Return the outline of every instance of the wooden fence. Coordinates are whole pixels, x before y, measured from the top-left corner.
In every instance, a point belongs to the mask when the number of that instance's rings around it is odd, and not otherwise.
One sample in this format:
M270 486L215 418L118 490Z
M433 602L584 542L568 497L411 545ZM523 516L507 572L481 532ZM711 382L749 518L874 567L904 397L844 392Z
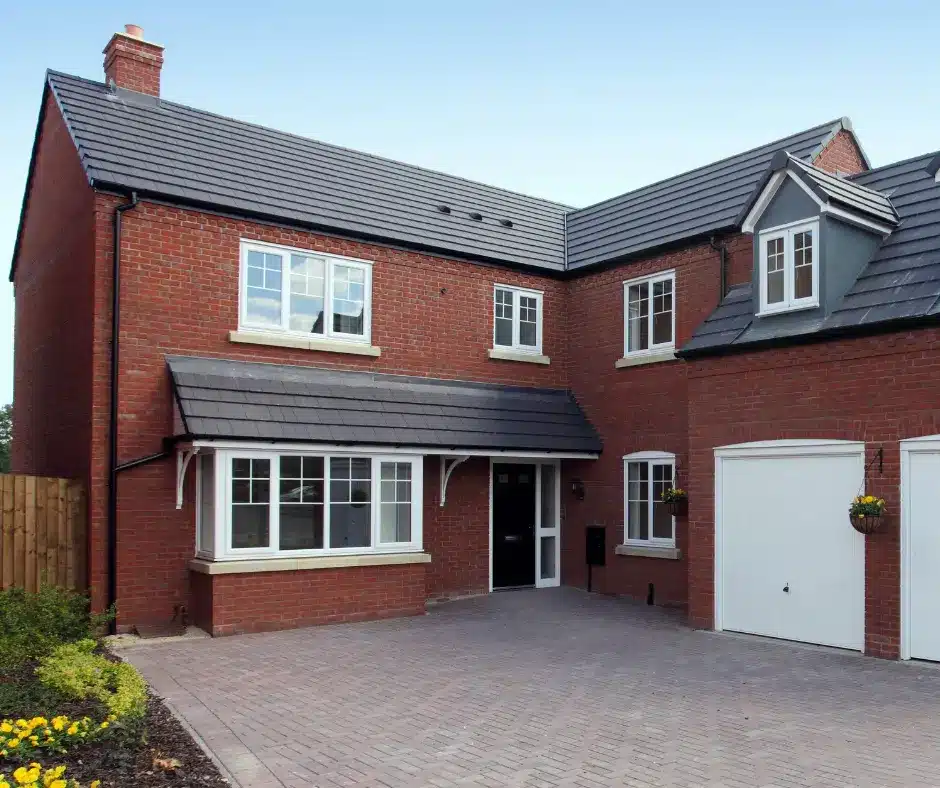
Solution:
M7 474L0 474L0 489L2 493L2 518L0 522L0 587L20 586L34 592L42 584L82 590L87 586L86 543L86 507L84 486L80 482L65 479Z

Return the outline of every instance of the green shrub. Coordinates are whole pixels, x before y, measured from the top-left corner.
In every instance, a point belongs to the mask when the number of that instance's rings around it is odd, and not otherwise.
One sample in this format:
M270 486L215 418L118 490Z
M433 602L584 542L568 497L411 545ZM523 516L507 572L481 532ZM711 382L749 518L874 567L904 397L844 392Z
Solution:
M90 615L90 604L87 596L76 592L44 585L36 594L18 588L11 588L0 591L0 673L12 670L29 661L46 655L61 644L94 636L99 627L113 616L113 612L96 616Z
M65 696L77 699L94 698L104 704L113 718L139 718L145 714L147 701L147 685L140 673L130 663L114 662L99 654L94 653L96 645L95 641L87 639L60 646L49 656L43 658L36 672L43 684Z

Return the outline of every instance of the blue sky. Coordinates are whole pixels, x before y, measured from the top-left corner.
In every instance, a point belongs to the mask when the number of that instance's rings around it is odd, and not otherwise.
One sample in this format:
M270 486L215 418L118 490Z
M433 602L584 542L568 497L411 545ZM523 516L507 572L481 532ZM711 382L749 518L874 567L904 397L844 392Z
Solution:
M102 76L102 46L126 22L144 26L146 37L166 47L162 96L193 106L579 206L588 204L843 115L849 116L875 166L940 149L940 108L934 96L940 75L937 41L940 5L934 2L732 2L614 2L490 1L305 2L253 4L153 1L78 3L54 0L7 5L0 28L0 93L4 120L0 128L0 260L8 271L46 67L97 79ZM13 293L10 284L0 284L0 404L12 399Z

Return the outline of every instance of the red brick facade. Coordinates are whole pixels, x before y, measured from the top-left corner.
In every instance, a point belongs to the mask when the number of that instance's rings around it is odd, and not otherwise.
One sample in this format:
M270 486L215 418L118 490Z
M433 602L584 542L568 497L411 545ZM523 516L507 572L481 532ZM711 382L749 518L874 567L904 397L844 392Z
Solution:
M192 591L194 620L197 625L216 636L275 630L320 624L336 623L424 614L426 601L425 565L417 564L248 574L210 575L192 573Z
M123 462L159 451L164 437L172 433L173 417L165 354L194 355L562 388L566 385L565 282L301 231L245 222L143 202L125 215L122 239L122 314L120 370L119 460ZM382 350L379 358L231 343L228 333L238 326L239 239L249 238L374 261L372 341ZM119 556L118 593L121 624L167 620L176 604L187 600L189 585L187 563L194 553L194 515L190 493L181 513L175 509L175 463L168 460L124 472L119 480ZM428 594L437 597L484 591L488 589L488 465L475 460L454 472L448 508L426 507L425 542L440 561L429 570ZM112 214L121 197L97 195L96 326L91 484L92 559L90 570L96 603L103 604L106 573L105 550L109 306ZM549 366L488 359L486 351L492 344L492 288L497 281L544 291L543 350L552 359ZM438 490L437 458L427 458L426 500Z
M814 163L819 167L834 173L852 174L861 172L867 169L860 149L853 135L847 131L843 130L838 132L820 153Z
M940 330L926 330L687 362L676 359L616 369L624 350L624 281L668 270L675 270L676 343L680 348L719 302L720 255L708 241L565 280L144 201L123 215L118 461L122 462L158 452L175 427L165 355L179 354L533 386L570 387L605 442L599 461L562 462L562 580L584 586L584 527L598 523L607 526L607 564L594 575L595 590L645 599L652 585L656 603L688 607L693 625L712 626L714 576L713 447L756 440L817 437L862 440L885 449L884 475L869 479L871 490L894 502L898 492L898 440L940 432L940 410L929 395L939 357ZM490 580L490 459L474 457L453 472L444 508L439 505L440 460L425 457L423 541L432 563L243 574L200 575L188 567L195 550L195 483L190 471L182 509L175 509L175 461L166 458L119 475L117 583L119 627L166 621L184 604L194 621L216 635L422 612L426 600L487 592ZM17 318L14 471L82 478L88 482L90 579L94 605L103 607L107 583L106 524L113 209L127 198L91 191L55 102L48 101L34 165L15 278ZM376 357L233 343L228 333L238 327L240 240L258 240L372 261L372 343L382 349ZM615 546L623 542L624 494L623 454L654 450L675 453L677 484L690 489L690 514L677 520L678 560L616 555ZM866 542L866 651L897 657L899 638L899 551L897 517ZM548 366L491 359L494 287L497 282L543 291L543 353L552 359ZM120 86L159 96L161 48L119 33L106 48L106 71ZM750 280L753 263L752 239L736 234L714 240L725 248L728 286ZM831 171L858 171L865 163L851 133L836 133L816 162ZM893 380L893 387L859 385L859 379ZM575 479L584 484L583 501L570 492Z
M95 238L92 217L95 196L82 169L76 149L53 98L48 95L31 179L15 277L16 326L14 344L14 435L11 460L12 470L17 473L84 478L88 475L92 376L92 270Z
M761 440L821 438L866 441L869 459L880 448L884 449L884 472L868 471L866 489L890 502L882 530L866 537L865 577L866 581L866 653L892 658L898 657L900 632L899 440L940 433L940 404L935 393L935 382L940 372L940 329L923 330L698 360L688 363L690 467L689 570L689 611L692 624L710 629L714 620L714 447ZM871 381L891 381L890 386L870 385Z

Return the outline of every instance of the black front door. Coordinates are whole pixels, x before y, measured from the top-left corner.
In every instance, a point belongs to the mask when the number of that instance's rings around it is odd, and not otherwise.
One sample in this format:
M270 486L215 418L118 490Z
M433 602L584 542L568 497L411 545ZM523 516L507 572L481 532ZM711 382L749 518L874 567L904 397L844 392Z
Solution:
M535 585L535 546L536 514L535 487L536 465L493 464L493 588Z

